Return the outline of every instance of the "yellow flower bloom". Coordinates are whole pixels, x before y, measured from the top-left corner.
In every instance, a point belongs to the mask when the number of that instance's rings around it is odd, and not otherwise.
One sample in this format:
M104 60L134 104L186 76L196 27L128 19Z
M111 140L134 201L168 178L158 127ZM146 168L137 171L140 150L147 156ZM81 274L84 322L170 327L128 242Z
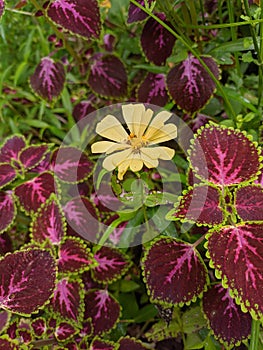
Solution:
M154 117L151 109L146 110L144 104L129 104L122 106L123 116L129 130L128 134L117 118L112 115L108 115L97 124L96 131L99 135L113 141L100 141L93 144L91 148L92 153L105 153L110 155L105 158L102 165L106 170L111 171L118 167L118 179L122 180L124 175L129 168L134 172L141 170L144 164L148 168L153 168L157 167L159 163L158 159L169 160L173 158L175 151L170 148L162 146L157 146L157 144L173 139L177 136L177 128L173 123L165 124L165 122L173 115L169 112L163 110Z

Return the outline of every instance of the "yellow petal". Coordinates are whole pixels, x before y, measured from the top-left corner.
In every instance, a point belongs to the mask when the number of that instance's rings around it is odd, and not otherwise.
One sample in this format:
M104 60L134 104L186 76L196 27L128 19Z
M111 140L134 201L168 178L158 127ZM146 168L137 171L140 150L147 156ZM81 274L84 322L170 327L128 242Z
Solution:
M146 139L151 140L151 139L157 131L159 131L164 125L164 124L172 115L170 112L166 111L162 111L155 116L149 126L144 136L145 136ZM167 124L170 125L174 125L172 124Z
M130 160L126 160L122 162L118 167L118 178L119 180L123 180L123 177L127 171L130 165Z
M104 153L109 154L118 151L123 150L130 147L130 145L126 144L117 143L108 141L100 141L93 144L92 144L91 148L91 152L94 153Z
M175 151L168 147L160 146L158 147L150 147L146 148L146 147L141 149L141 153L147 156L153 160L161 159L165 160L169 160L172 159L175 153Z
M145 111L145 106L142 104L130 104L122 106L123 116L126 123L129 129L132 134L139 138L141 138L145 131L147 127L148 126L153 114L153 112L150 108Z
M115 169L115 168L119 166L119 164L126 160L131 156L132 152L131 148L123 151L115 153L106 157L103 162L102 165L106 170L111 171Z
M158 165L159 164L158 159L158 154L156 154L157 153L151 151L151 148L142 148L141 151L141 158L143 162L146 166L148 168L156 168ZM155 156L157 155L157 157Z
M177 129L176 125L169 123L160 128L161 129L154 131L149 139L148 137L148 140L150 144L157 144L163 142L168 141L177 137Z
M102 121L97 124L96 131L98 134L111 140L118 142L125 142L126 139L127 141L128 135L123 127L116 117L115 117L111 115L108 115L102 119Z
M139 158L135 157L137 158L132 158L130 162L130 169L134 172L140 171L142 169L143 165L143 161Z

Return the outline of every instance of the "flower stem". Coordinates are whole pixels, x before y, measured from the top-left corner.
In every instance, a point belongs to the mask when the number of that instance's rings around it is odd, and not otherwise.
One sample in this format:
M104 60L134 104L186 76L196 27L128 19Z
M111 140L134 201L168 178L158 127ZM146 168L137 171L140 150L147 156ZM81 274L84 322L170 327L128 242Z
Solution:
M260 325L260 321L258 320L254 320L253 318L252 322L251 333L251 338L249 348L249 350L258 350L259 337Z

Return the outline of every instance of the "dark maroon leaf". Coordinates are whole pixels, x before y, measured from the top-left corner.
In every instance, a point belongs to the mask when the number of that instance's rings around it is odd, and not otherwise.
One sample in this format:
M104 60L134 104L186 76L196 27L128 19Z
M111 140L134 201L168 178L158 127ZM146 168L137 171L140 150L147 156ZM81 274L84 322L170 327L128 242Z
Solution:
M235 303L229 294L228 289L224 289L221 285L217 284L212 286L203 296L203 309L215 336L225 342L229 345L233 345L238 343L243 340L247 339L250 334L251 328L251 317L249 313L242 312L241 307Z
M3 255L7 253L7 252L11 252L13 248L12 241L9 235L5 232L0 235L0 255ZM1 222L1 218L0 220Z
M95 106L94 108L90 100L85 100L87 101L82 101L75 105L72 113L75 120L77 122L86 117L86 116L94 111L95 111Z
M153 301L165 303L171 305L171 304L186 303L196 299L196 297L200 296L206 287L207 281L207 271L205 266L198 253L192 245L166 237L158 238L146 252L143 262L143 266L145 281Z
M196 57L190 54L187 59L175 65L169 72L167 76L167 86L170 93L176 104L185 111L192 113L199 111L208 102L215 90L215 83ZM217 65L213 58L211 57L202 56L201 58L216 78L219 79L219 70Z
M148 14L132 3L130 2L128 14L128 18L127 23L132 23L137 21L141 21L147 18L148 16ZM145 6L145 1L143 0L138 0L137 2L143 6L144 8ZM155 0L148 0L148 4L151 5L154 1Z
M10 317L10 313L8 311L4 310L0 310L0 333L2 334L4 329L7 327ZM1 346L0 348L1 350Z
M144 80L143 81L140 85L137 92L138 100L138 101L151 104L157 105L162 107L167 103L169 98L168 95L166 88L165 79L165 75L161 74L148 73Z
M2 163L1 165L0 163L0 188L8 184L13 181L16 177L17 175L15 170L10 164L6 163Z
M60 207L55 199L52 195L51 198L46 201L40 208L32 221L31 230L33 240L39 243L43 242L47 239L54 245L59 245L65 233L66 227L65 228L66 223L62 211Z
M167 58L171 55L174 45L175 41L175 37L166 29L159 23L154 19L150 17L145 24L142 33L141 38L141 42L142 48L148 60L152 62L157 65L163 65L166 61ZM160 14L155 14L165 23L171 27L170 23L166 21L166 16L162 13L158 13Z
M10 162L12 158L18 160L18 157L20 152L26 145L25 139L23 136L19 135L14 135L6 140L2 146L0 150L0 163L10 163Z
M263 221L263 187L261 186L250 185L248 186L239 188L236 192L235 205L238 214L241 219L245 221Z
M49 252L39 249L31 249L26 251L21 251L6 255L0 262L1 299L0 306L1 307L16 313L20 313L28 315L36 311L46 303L50 297L55 287L56 271L56 265L54 259Z
M92 271L93 278L97 281L101 283L108 283L112 282L123 275L129 268L130 264L126 256L119 251L119 250L107 247L102 247L98 249L94 255L94 257L98 264Z
M116 349L114 343L105 341L103 340L98 339L94 339L91 345L90 350L114 350Z
M1 18L4 12L5 6L5 1L4 0L0 0L0 18Z
M253 317L258 318L262 317L263 311L263 301L262 297L263 283L263 272L262 268L263 260L263 225L257 224L240 224L221 228L220 230L212 232L208 240L208 251L214 266L224 280L226 285L230 288L231 292L242 305L244 309L246 309L251 313Z
M56 192L56 186L55 188L54 178L49 172L45 172L31 180L24 183L15 188L15 194L18 198L21 205L27 213L33 212L31 211L36 212L38 208L40 208L41 204L45 202L49 198L51 194Z
M84 37L89 39L92 38L98 39L100 35L101 25L100 17L100 13L97 0L53 0L49 6L47 11L47 15L58 25L67 30L73 33Z
M57 285L54 292L54 296L52 301L52 305L55 312L65 319L70 319L76 322L79 322L83 315L83 286L79 279L78 281L75 277L74 281L69 280L69 278L63 278L58 281Z
M14 199L11 191L0 191L0 233L1 233L7 229L12 223L15 217L16 213L16 211L14 203Z
M54 151L52 158L52 164L53 170L56 176L61 180L65 182L75 183L84 181L86 179L91 175L94 165L92 161L90 161L87 155L79 149L74 147L61 147Z
M44 157L48 149L48 145L32 145L34 146L29 146L23 149L20 154L19 159L23 165L25 169L30 169L38 165L40 162Z
M69 322L60 322L57 327L55 331L55 336L58 341L64 341L72 337L77 331L77 330L73 325L68 323Z
M143 350L147 349L142 343L134 338L126 337L122 338L119 341L120 346L118 350Z
M60 246L58 256L59 256L58 260L58 264L59 272L67 273L68 272L82 272L90 268L90 266L93 261L90 250L84 243L81 239L76 238L72 237L73 238L67 238Z
M41 61L36 68L34 73L30 78L30 82L31 86L35 93L45 100L51 103L55 99L60 96L61 92L62 92L65 81L65 73L64 66L59 62L54 62L54 60L48 57L43 57Z
M7 337L0 337L0 349L3 350L19 350L20 347L18 342Z
M78 234L88 241L92 242L96 241L99 230L99 219L93 205L90 200L86 197L78 197L74 198L65 205L63 209L69 226Z
M118 302L109 294L107 290L94 290L88 292L85 297L85 319L91 318L94 331L94 335L99 335L103 333L107 332L114 327L120 316L120 306Z
M183 221L188 221L203 225L217 225L222 223L224 219L223 211L220 206L220 194L219 190L213 187L209 186L200 185L193 188L191 188L186 192L185 192L180 201L179 206L173 209L168 213L167 217L171 220L179 219Z
M37 166L31 169L30 168L30 172L35 172L39 174L47 171L51 170L51 152L48 152L40 162Z
M88 83L91 89L96 93L102 96L110 98L122 98L127 95L128 83L127 74L124 66L120 59L113 55L109 54L96 54L91 59L92 63L90 69L88 79Z
M39 337L43 336L44 332L45 334L47 329L46 322L47 321L43 318L36 318L38 319L34 319L31 323L31 327L33 328L34 334L37 336L35 337Z
M240 131L212 124L200 129L191 146L190 154L189 158L195 173L203 179L219 185L229 185L238 184L244 181L247 181L256 176L260 166L258 150L254 144Z

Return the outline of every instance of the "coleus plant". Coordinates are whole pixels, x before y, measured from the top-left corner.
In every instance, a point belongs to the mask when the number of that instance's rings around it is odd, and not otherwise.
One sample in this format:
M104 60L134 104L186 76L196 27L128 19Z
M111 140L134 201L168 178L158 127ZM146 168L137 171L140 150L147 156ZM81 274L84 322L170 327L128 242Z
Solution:
M263 312L262 291L263 287L262 252L263 218L262 214L263 192L262 185L256 183L262 166L261 151L244 132L212 124L208 124L199 129L192 141L189 153L189 177L188 186L179 201L167 215L168 220L178 220L206 227L206 233L193 243L188 243L179 239L165 236L159 237L147 247L143 261L143 267L144 279L152 301L166 307L187 304L202 296L204 313L215 336L230 347L241 342L250 335L251 319L260 320ZM209 264L216 272L210 283L207 267L197 248L206 238L205 248Z

